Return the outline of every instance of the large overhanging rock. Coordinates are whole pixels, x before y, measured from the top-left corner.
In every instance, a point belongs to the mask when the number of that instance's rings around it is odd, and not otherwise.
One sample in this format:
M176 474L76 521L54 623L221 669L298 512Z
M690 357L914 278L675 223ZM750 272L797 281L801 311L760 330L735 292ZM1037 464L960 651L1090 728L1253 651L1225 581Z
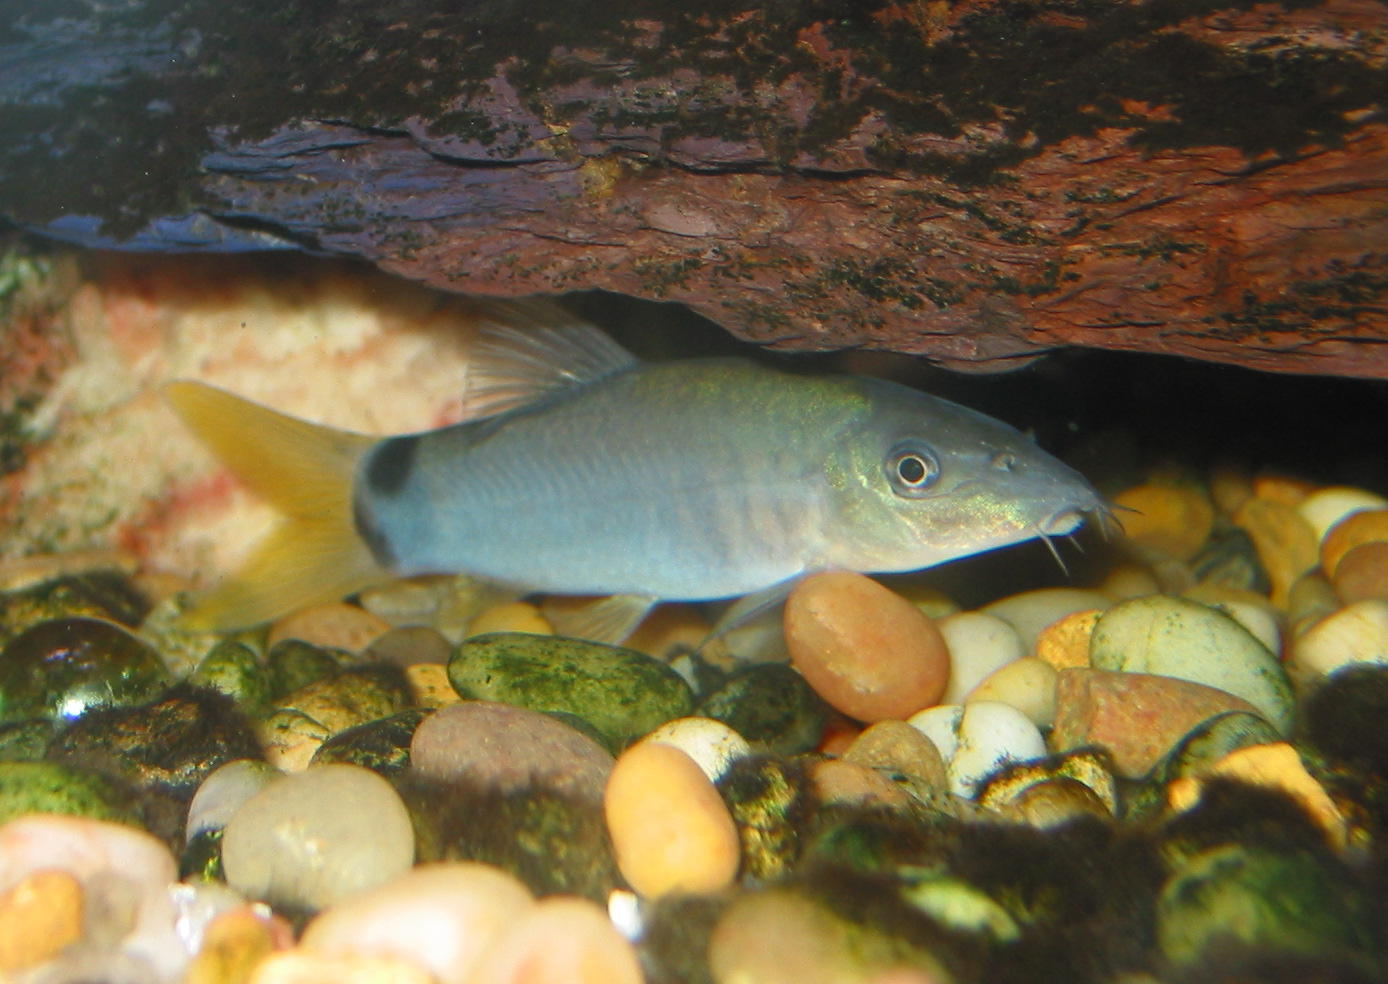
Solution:
M1388 14L1377 0L1259 3L1234 0L833 2L502 0L496 2L131 0L115 5L72 1L24 5L0 30L0 211L22 226L96 246L160 250L302 248L356 256L448 290L500 295L598 288L685 302L745 338L787 350L871 346L925 354L958 368L1003 369L1063 344L1175 353L1278 370L1388 377Z

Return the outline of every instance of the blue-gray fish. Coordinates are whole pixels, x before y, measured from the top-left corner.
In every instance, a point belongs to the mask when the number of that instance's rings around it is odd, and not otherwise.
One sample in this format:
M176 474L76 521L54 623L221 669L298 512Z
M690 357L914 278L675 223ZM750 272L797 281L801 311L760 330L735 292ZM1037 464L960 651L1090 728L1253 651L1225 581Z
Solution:
M656 601L753 597L755 608L808 573L832 568L877 573L909 571L1026 540L1073 532L1087 515L1109 516L1101 498L1084 478L999 420L901 385L872 377L791 374L735 357L642 363L602 332L549 304L501 305L509 321L529 320L528 330L491 322L475 350L466 397L473 414L461 424L385 439L331 429L287 416L198 382L170 383L166 395L188 424L227 466L286 515L246 567L209 592L194 613L208 626L224 629L259 623L308 604L343 597L393 576L459 572L529 592L619 596L618 637Z

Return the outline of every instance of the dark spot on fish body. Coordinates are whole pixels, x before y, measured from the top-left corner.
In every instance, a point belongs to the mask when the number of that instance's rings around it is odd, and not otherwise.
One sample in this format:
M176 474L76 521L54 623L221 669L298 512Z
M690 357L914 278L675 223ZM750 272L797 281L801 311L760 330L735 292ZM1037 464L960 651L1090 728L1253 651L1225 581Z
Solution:
M403 488L413 469L419 440L418 436L403 436L384 440L370 451L365 471L365 476L369 492L393 496Z

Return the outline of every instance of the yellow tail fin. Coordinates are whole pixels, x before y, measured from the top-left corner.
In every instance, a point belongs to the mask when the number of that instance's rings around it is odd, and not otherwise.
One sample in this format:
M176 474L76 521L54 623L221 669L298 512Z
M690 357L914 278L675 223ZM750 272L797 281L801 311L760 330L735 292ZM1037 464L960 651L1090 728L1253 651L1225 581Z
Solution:
M189 427L232 472L286 516L255 552L247 564L203 596L188 615L190 620L209 629L224 631L264 622L307 605L343 598L387 577L355 529L351 490L358 459L379 439L309 423L272 410L219 389L194 381L176 381L165 386L164 395Z

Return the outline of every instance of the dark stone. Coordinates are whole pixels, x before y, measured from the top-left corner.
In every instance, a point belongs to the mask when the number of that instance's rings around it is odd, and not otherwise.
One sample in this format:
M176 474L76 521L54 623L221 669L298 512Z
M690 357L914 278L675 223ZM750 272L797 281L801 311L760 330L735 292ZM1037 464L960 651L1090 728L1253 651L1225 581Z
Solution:
M26 628L41 621L66 617L86 617L110 620L129 627L138 626L150 611L150 603L126 576L118 571L93 571L87 573L65 576L17 591L0 593L0 642L6 641Z
M349 654L332 651L301 640L289 638L281 640L269 648L266 658L272 697L278 698L338 672L343 662L350 659Z
M260 660L253 648L239 641L228 639L216 645L200 662L188 679L189 683L199 688L218 691L232 698L247 714L256 714L266 709L271 699L272 684L270 671Z
M829 717L829 708L797 672L787 664L764 663L753 665L733 674L698 706L696 713L728 724L756 748L780 755L797 754L817 748Z
M11 722L0 726L0 761L35 761L43 759L49 744L56 730L55 723L46 719Z
M356 726L335 734L322 744L314 754L312 764L343 762L364 766L385 776L404 771L410 764L410 744L418 724L431 713L428 709L414 708Z

